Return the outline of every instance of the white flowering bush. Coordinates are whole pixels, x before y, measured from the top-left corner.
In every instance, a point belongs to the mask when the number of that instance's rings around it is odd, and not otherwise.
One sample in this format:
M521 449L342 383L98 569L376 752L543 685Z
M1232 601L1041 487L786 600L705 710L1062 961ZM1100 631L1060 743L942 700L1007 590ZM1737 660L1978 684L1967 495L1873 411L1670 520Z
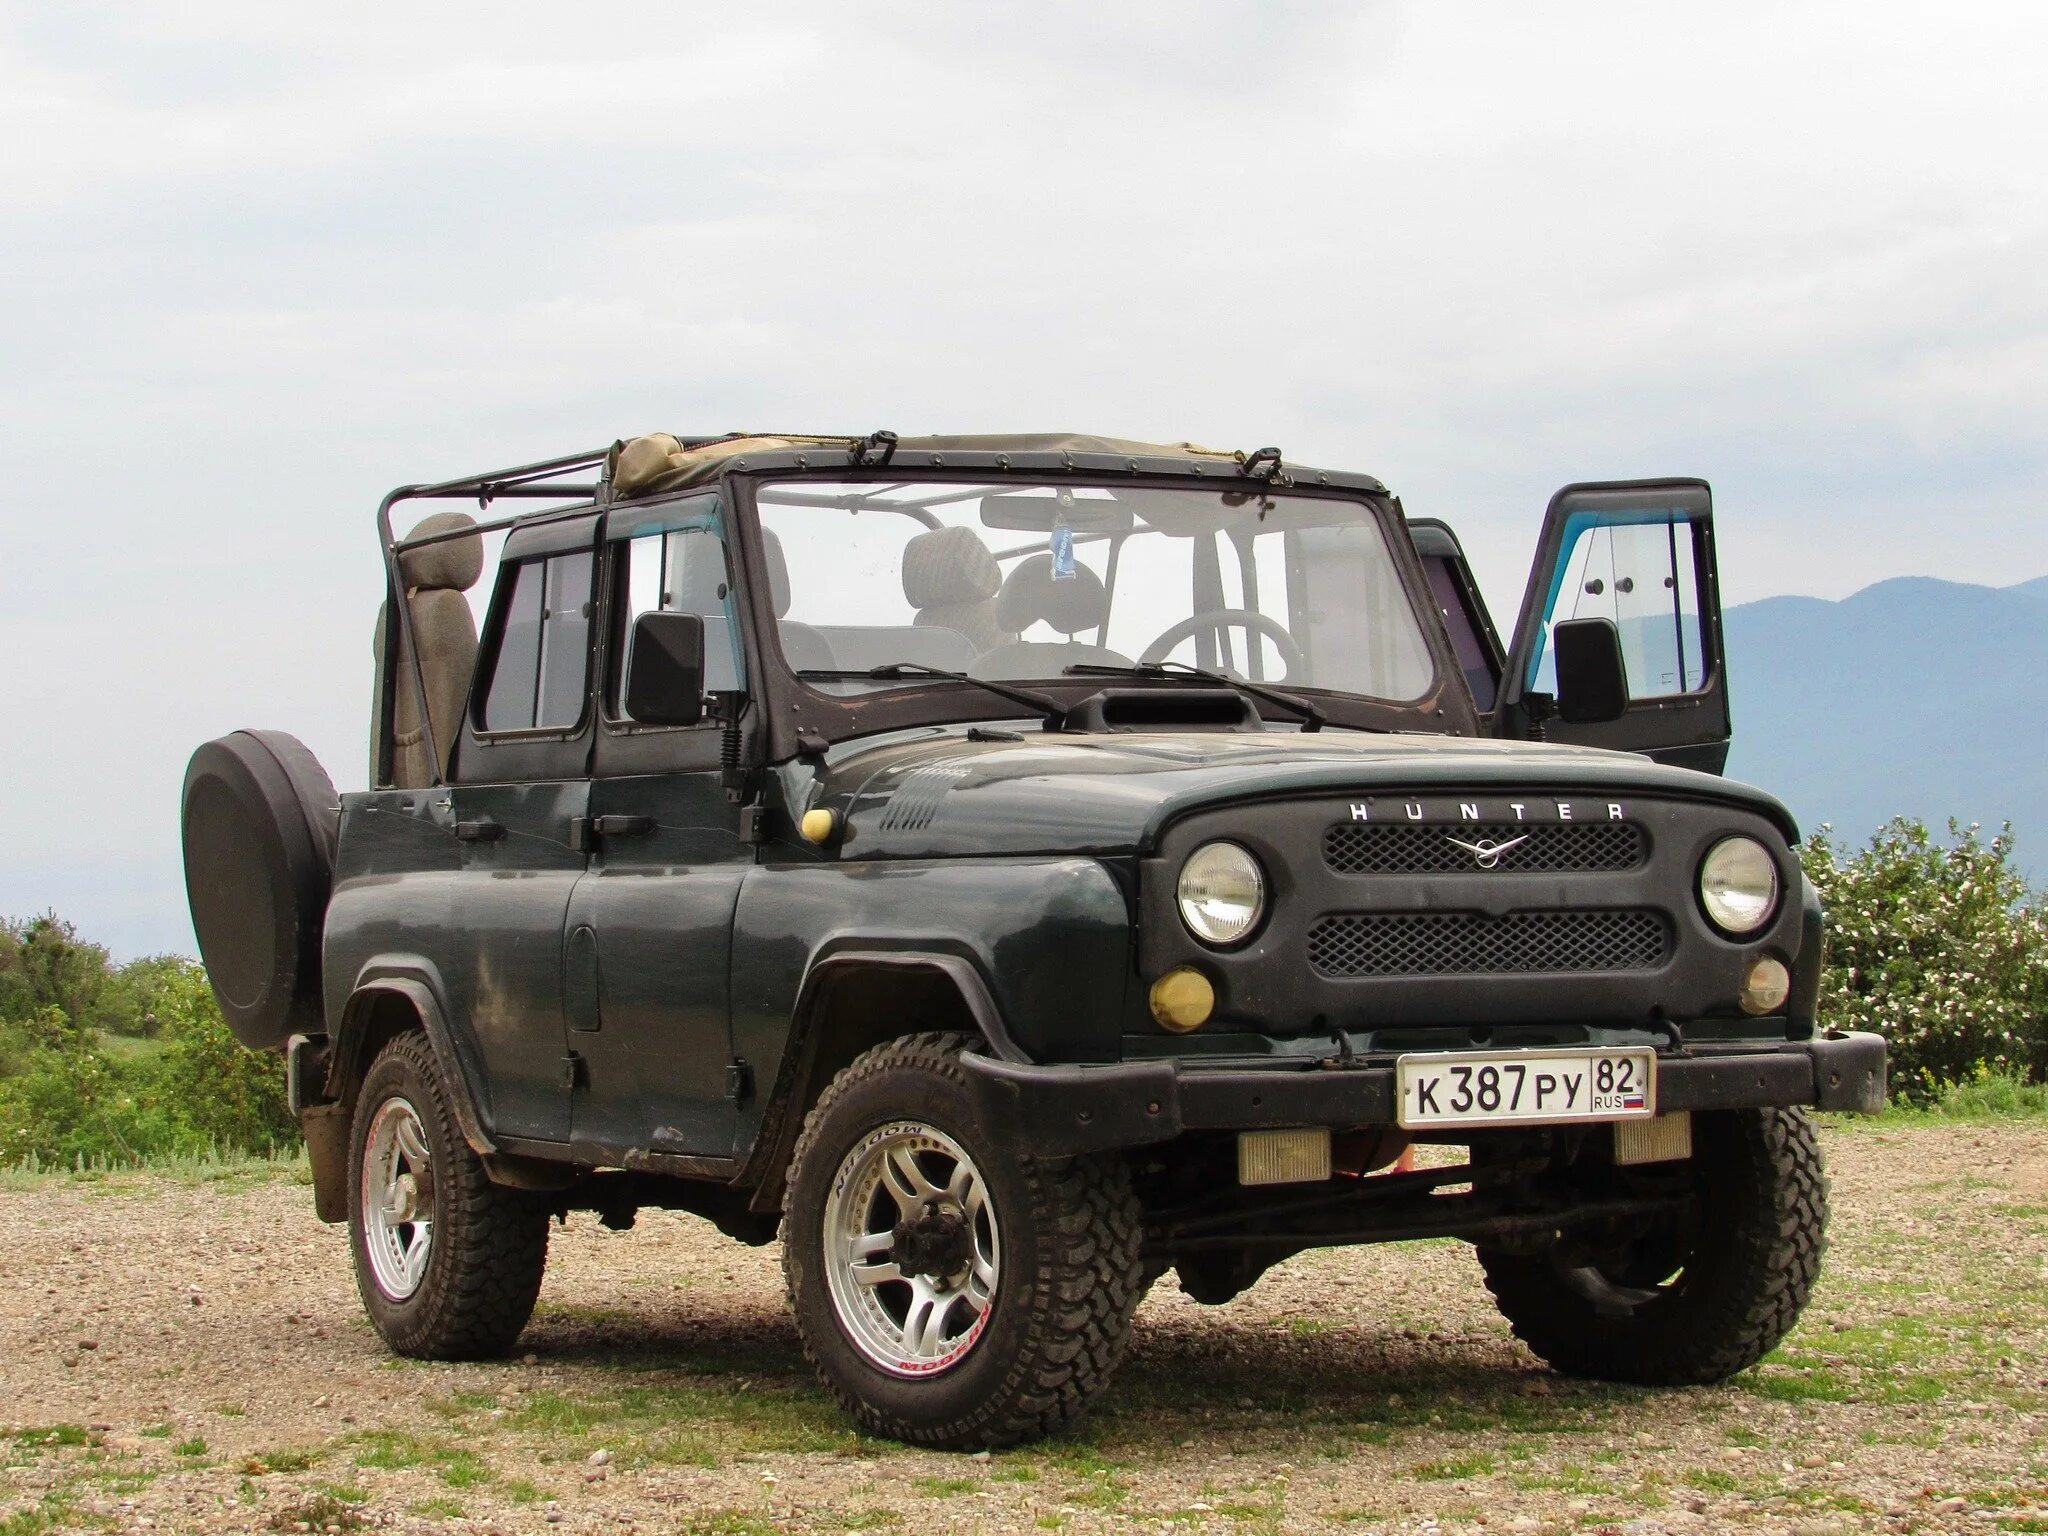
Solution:
M2040 1080L2048 1076L2048 916L2011 863L2011 825L1986 841L1977 826L1950 824L1947 843L1937 841L1920 822L1896 818L1854 853L1834 843L1825 826L1802 849L1802 860L1828 911L1828 949L1819 1011L1823 1024L1877 1031L1889 1040L1893 1088L1918 1099L1988 1072Z

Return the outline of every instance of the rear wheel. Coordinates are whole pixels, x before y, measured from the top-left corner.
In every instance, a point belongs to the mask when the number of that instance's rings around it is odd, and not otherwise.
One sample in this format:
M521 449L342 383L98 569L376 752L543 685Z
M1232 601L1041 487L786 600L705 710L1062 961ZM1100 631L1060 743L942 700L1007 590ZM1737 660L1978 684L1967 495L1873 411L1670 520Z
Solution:
M999 1446L1044 1434L1077 1416L1108 1381L1121 1356L1140 1293L1139 1212L1122 1163L1100 1157L1036 1163L1005 1154L981 1125L958 1058L964 1037L924 1034L877 1046L836 1077L806 1119L792 1163L783 1232L785 1276L805 1350L829 1390L869 1430L892 1438L950 1449Z
M1571 1236L1535 1254L1480 1247L1485 1281L1516 1335L1547 1363L1567 1374L1650 1386L1718 1382L1756 1363L1789 1332L1809 1298L1823 1250L1828 1207L1827 1183L1811 1123L1797 1108L1696 1113L1688 1209L1649 1226L1593 1237Z
M405 1034L389 1044L370 1067L356 1105L350 1143L349 1220L356 1279L366 1313L389 1347L401 1355L442 1359L478 1359L501 1353L514 1342L531 1316L545 1269L548 1213L533 1194L492 1184L480 1160L461 1136L429 1042L419 1033Z

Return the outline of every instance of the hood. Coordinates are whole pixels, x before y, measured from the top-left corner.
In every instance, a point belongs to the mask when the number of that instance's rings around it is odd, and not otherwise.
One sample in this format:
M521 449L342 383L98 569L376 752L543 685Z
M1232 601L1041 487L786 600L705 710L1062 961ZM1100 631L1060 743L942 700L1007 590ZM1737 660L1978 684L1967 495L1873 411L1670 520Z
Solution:
M813 785L790 784L795 806L831 808L842 820L839 856L850 859L943 857L977 854L1149 852L1167 823L1190 811L1253 798L1457 793L1631 794L1734 805L1762 813L1796 842L1797 826L1778 800L1750 786L1629 754L1589 748L1438 736L1324 732L1070 734L1025 732L987 740L995 732L946 729L847 743L832 749Z

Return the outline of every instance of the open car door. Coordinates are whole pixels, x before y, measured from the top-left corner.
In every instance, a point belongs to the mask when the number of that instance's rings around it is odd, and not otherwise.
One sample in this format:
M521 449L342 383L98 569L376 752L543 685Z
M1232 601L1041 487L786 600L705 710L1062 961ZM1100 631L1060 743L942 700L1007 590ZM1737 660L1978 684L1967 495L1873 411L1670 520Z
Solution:
M1495 727L1500 736L1567 742L1643 753L1663 762L1719 773L1725 762L1731 733L1709 486L1699 479L1576 484L1557 492L1547 511L1525 599L1504 667Z

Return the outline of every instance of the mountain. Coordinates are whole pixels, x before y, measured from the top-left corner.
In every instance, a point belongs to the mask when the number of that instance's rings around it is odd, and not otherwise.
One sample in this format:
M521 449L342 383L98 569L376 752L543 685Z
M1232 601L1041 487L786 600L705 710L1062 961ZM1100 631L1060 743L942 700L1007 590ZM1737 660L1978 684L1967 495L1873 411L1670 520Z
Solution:
M1837 840L1859 845L1889 817L1908 814L1942 830L1951 816L1993 830L2010 819L2017 835L2016 861L2036 885L2048 884L2048 624L2048 576L1999 589L1912 576L1880 582L1840 601L1783 596L1732 607L1724 614L1735 729L1728 774L1766 787L1786 800L1807 830L1832 822Z

